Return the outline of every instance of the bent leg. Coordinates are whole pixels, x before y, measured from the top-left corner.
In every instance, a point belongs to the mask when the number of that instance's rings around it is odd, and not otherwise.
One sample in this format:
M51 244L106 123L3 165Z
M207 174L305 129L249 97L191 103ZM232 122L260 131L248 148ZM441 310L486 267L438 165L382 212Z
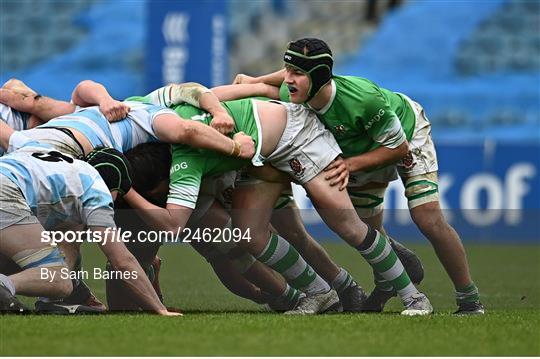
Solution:
M70 279L66 277L67 268L59 250L41 241L41 235L44 230L40 223L31 224L13 225L0 231L1 253L9 257L23 269L21 272L14 274L10 277L14 285L16 293L28 296L44 296L57 298L61 298L70 294L72 290L72 284Z
M271 219L271 223L278 233L296 248L304 258L315 270L319 274L329 283L333 281L339 273L340 269L332 260L326 251L307 231L302 221L299 210L294 201L285 207L273 211Z
M447 222L440 207L438 196L438 180L436 171L413 176L401 175L405 186L405 194L408 200L411 216L418 228L428 239L434 248L439 259L454 284L456 292L456 298L458 305L469 302L478 303L479 299L478 289L472 280L465 250L459 236L452 226Z
M401 262L384 235L370 228L362 222L356 213L347 193L329 185L324 178L324 174L320 174L304 185L312 201L326 224L344 240L359 251L372 267L376 271L396 289L405 305L412 302L418 292L412 283Z
M434 248L439 259L457 289L472 284L466 253L463 245L456 231L445 219L438 201L424 204L411 209L411 216L421 232L426 236Z
M299 289L309 294L316 294L330 291L330 287L305 261L299 254L294 247L282 238L275 234L271 234L269 230L269 223L273 207L283 189L283 184L277 183L262 182L256 184L237 187L233 196L233 228L239 228L243 234L249 230L251 235L251 241L241 241L238 246L248 251L261 262L267 265L282 275L292 287Z

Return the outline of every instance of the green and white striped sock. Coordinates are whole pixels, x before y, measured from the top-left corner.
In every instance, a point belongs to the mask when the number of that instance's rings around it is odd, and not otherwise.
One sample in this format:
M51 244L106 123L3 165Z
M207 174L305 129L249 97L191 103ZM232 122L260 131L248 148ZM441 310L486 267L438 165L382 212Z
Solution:
M338 274L331 284L333 289L334 288L337 292L337 293L341 293L346 289L352 285L356 284L356 283L352 277L344 268L340 268L340 270Z
M366 238L362 244L356 248L378 274L394 287L403 303L413 294L417 293L418 291L410 279L401 262L392 248L386 236L375 230L369 228Z
M312 294L325 293L329 291L330 287L299 254L294 247L289 244L286 240L272 232L269 241L263 252L256 258L261 262L267 265L283 276L291 286L302 291L307 294Z
M305 294L299 290L294 288L287 284L287 286L285 290L281 296L278 298L280 298L285 302L293 307L296 306L296 305L301 297L305 296Z
M382 277L382 275L375 271L373 272L374 276L374 283L378 290L384 291L388 292L393 290L393 286L386 280Z
M478 289L474 283L472 283L467 286L460 288L456 288L456 292L455 293L456 297L456 301L458 305L465 302L474 302L479 301L479 293Z

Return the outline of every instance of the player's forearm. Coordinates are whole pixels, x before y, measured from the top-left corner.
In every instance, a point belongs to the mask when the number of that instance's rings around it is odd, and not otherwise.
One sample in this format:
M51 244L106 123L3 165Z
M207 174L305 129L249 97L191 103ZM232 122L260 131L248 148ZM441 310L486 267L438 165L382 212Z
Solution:
M175 232L178 230L178 225L176 220L167 209L152 204L139 194L132 188L123 198L137 213L143 220L145 223L155 230L159 230Z
M40 119L33 125L37 125L46 122L51 119L59 116L71 113L75 110L75 105L40 95L30 96L5 89L0 89L0 102L18 111L32 114L34 119ZM31 129L34 126L30 126Z
M237 142L222 134L211 127L196 121L184 121L181 123L185 126L178 135L176 143L182 143L192 147L206 149L218 152L230 156L239 156L241 148Z
M219 132L211 127L197 121L182 120L177 115L169 114L163 114L156 117L154 121L154 130L158 139L163 142L167 143L188 145L192 147L206 149L229 155L239 155L240 153L238 146L232 139L223 135Z
M54 118L64 115L72 113L75 111L76 107L74 104L68 102L56 100L48 97L41 96L35 100L35 104L33 109L31 113L40 120L41 123L44 123ZM30 126L31 129L33 126Z
M8 89L0 88L0 103L1 103L21 112L31 113L34 107L36 97L39 95L33 96L29 96L25 94L13 91Z
M233 100L246 98L251 97L258 97L258 96L271 98L274 99L279 99L279 87L262 83L258 83L254 84L245 84L225 85L212 88L212 91L217 97L220 101L229 101Z
M156 313L160 313L166 309L159 299L152 285L141 266L133 256L128 260L121 264L119 268L113 264L114 268L124 273L137 274L128 279L123 279L124 282L138 300L139 304L143 310L151 311Z
M285 69L282 69L275 72L257 77L255 78L257 82L265 83L266 84L279 87L283 83L285 76Z
M100 84L90 80L84 80L78 84L72 94L72 99L73 103L79 106L84 107L99 105L104 101L109 100L113 100L112 98L104 86Z
M406 155L408 151L408 144L406 140L404 143L393 149L383 146L369 152L356 156L345 159L350 172L365 171L375 168L396 163Z
M219 114L227 113L226 109L223 107L218 98L213 92L209 90L209 91L202 94L199 99L199 105L198 107L204 110L209 113L214 117L215 117Z
M161 302L144 271L134 256L129 252L124 243L112 241L110 237L101 245L101 249L111 264L114 270L122 273L120 278L127 286L140 306L145 310L152 311L156 313L161 313L166 309ZM96 232L106 233L104 227L93 227L92 230Z

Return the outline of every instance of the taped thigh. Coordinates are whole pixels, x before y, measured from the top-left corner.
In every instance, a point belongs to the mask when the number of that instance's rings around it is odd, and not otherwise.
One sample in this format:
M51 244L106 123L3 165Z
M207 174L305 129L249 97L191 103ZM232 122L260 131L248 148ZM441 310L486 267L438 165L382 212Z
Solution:
M24 250L16 254L12 257L13 261L23 269L43 267L66 266L63 253L59 249L58 247L48 246L43 248L37 249L30 249Z
M383 211L384 205L384 198L386 187L379 188L358 190L349 187L348 191L351 201L356 210L358 214L361 218L369 218L375 216Z
M291 188L288 188L281 193L274 207L274 209L292 208L296 207L296 205Z
M429 172L431 173L421 174L404 179L405 195L408 200L408 205L410 209L417 207L426 203L438 201L439 200L438 187L438 179L437 172Z

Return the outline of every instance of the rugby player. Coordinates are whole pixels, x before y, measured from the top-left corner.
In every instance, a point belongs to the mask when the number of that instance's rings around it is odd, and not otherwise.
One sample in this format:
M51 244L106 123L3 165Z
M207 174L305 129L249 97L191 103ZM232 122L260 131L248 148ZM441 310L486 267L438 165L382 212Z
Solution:
M305 38L289 43L284 56L285 68L275 73L256 78L240 75L235 79L235 83L254 83L261 82L279 88L279 97L283 100L306 105L317 113L318 117L334 135L343 151L345 159L335 162L332 167L334 171L330 176L351 172L348 190L353 202L365 209L358 212L366 222L381 230L384 194L388 183L399 176L403 182L411 216L416 225L432 244L438 257L454 284L458 309L455 314L484 314L484 308L479 299L479 292L471 277L465 250L457 233L446 220L441 210L438 195L437 158L431 135L431 126L421 105L406 96L382 88L367 79L351 76L337 76L332 74L333 59L331 50L321 39ZM394 293L392 286L380 280L366 304L372 310L382 310L384 304Z
M304 227L298 208L292 195L291 187L282 192L273 212L271 222L276 231L294 246L314 269L337 291L344 311L357 312L367 310L365 304L366 296L363 290L346 270L337 266L326 252L310 235ZM230 86L221 86L211 89L221 101L231 100L253 96L267 96L274 97L279 96L279 88L272 86L266 86L262 83L246 85L241 84ZM423 267L418 257L412 252L393 239L389 238L392 247L402 262L413 283L418 284L423 278ZM269 184L251 177L243 172L235 190L235 197L254 195L260 192L264 192ZM347 176L343 176L333 182L338 183ZM376 278L380 277L375 273Z
M127 161L114 149L99 149L89 154L89 163L74 159L53 149L49 146L29 140L17 151L0 158L1 220L0 229L1 253L15 262L23 270L10 276L0 275L0 302L2 311L23 311L24 307L15 296L16 294L52 298L62 298L68 296L73 289L67 266L61 253L57 247L42 241L45 231L55 230L57 226L68 223L87 226L95 238L101 238L100 248L117 271L121 272L126 284L137 298L144 309L166 316L179 315L168 311L161 303L148 279L135 259L127 250L122 242L111 241L110 229L115 227L112 204L115 196L124 194L131 186ZM1 132L14 132L6 124L0 122ZM6 141L2 140L2 146L7 147ZM67 310L78 310L75 306Z
M45 122L52 117L70 113L75 110L75 105L65 102L56 100L39 95L21 81L16 79L10 79L0 89L0 119L15 130L19 131L33 128ZM77 306L76 312L79 313L89 312L93 313L107 310L106 306L98 300L83 280L78 278L72 279L73 291L69 296L64 298L62 302L71 307ZM79 273L82 268L82 257L80 251L74 250L78 253L73 261L69 256L66 259L69 269ZM18 266L10 260L6 260L6 273L13 273L19 270ZM12 108L3 103L13 102L17 104L19 111ZM71 247L61 246L63 251L70 251ZM55 304L63 313L63 311L58 300ZM3 148L0 148L0 157L4 152ZM42 305L40 309L46 309ZM39 116L33 113L39 113Z

